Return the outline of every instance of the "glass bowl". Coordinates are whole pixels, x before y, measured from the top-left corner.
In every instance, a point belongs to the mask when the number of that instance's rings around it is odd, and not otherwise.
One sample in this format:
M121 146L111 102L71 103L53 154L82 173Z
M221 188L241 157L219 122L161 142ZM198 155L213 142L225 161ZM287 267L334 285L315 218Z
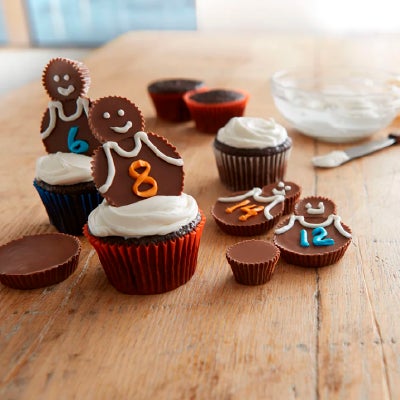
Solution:
M388 126L400 111L400 79L397 75L382 71L375 70L335 68L328 71L315 73L312 69L306 70L281 71L274 73L270 80L271 90L276 107L287 121L300 132L306 135L322 141L340 143L357 141L367 137Z

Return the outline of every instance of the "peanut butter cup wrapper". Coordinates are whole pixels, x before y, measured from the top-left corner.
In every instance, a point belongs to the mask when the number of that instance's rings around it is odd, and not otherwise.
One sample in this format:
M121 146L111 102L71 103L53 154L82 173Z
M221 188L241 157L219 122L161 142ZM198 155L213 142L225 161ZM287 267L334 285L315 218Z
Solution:
M26 236L12 241L0 247L0 282L5 285L11 288L23 290L34 289L53 285L63 281L69 277L76 269L78 265L81 248L79 240L73 236L60 233L45 234Z
M279 239L279 235L275 234L273 240L274 244L281 250L281 256L287 263L303 267L316 268L335 264L343 257L351 242L351 238L345 239L343 243L330 251L325 249L326 250L319 253L308 254L299 252L282 245ZM342 223L343 228L348 232L351 233L351 229L346 225Z
M152 294L163 293L175 289L189 281L195 272L200 241L205 222L205 215L201 212L201 221L192 231L179 238L155 243L135 245L114 244L108 243L90 234L87 223L84 228L84 233L96 251L104 271L111 285L120 292L128 294Z
M189 92L184 95L184 100L190 112L191 118L194 120L196 128L200 132L216 134L220 128L224 126L231 118L243 116L249 96L248 94L242 91L236 91L243 95L240 99L219 103L201 103L192 99L193 92Z
M271 243L268 244L272 247L275 247L272 257L266 259L265 261L252 263L243 261L241 262L230 255L230 250L234 245L228 248L226 255L227 260L232 270L235 279L238 283L246 285L261 285L267 283L271 278L274 272L280 256L280 250ZM239 245L246 242L240 242L235 245Z
M217 148L214 145L214 152L217 168L221 182L229 189L233 191L248 190L257 187L262 187L266 185L284 180L287 168L288 159L290 155L291 147L286 148L282 151L272 152L262 155L247 155L242 152L237 154L229 153Z

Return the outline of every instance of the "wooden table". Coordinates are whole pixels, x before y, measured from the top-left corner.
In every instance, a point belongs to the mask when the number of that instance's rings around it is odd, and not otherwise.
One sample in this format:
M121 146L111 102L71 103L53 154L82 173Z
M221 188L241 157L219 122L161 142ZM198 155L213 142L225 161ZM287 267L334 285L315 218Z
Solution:
M43 289L20 291L0 286L0 399L313 399L400 399L400 324L399 320L400 288L399 214L400 182L399 148L392 148L331 170L315 170L311 164L311 157L343 146L320 143L299 134L288 126L273 105L267 80L275 70L302 65L321 70L332 63L374 66L391 70L400 70L400 37L327 38L308 36L207 34L197 32L183 33L136 32L128 34L91 53L85 61L92 74L91 99L111 94L125 96L138 104L147 120L147 129L165 136L176 145L185 161L185 191L195 197L208 218L200 247L197 271L187 284L169 293L151 296L130 296L119 293L108 283L94 251L84 237L78 270L63 283ZM219 182L211 148L213 136L196 132L192 123L174 124L158 120L146 91L146 84L153 79L178 76L204 79L209 87L243 88L252 95L245 113L249 116L272 117L287 127L294 145L286 177L302 185L304 195L320 194L335 199L342 220L352 228L354 236L351 246L339 264L319 269L307 269L289 265L281 260L271 281L264 286L248 287L237 284L225 259L225 247L240 240L219 231L210 214L210 207L218 196L227 193ZM44 151L39 135L40 120L48 100L38 77L37 81L0 99L0 174L1 180L0 199L1 244L23 235L55 231L49 224L42 204L32 185L35 161ZM375 139L397 129L395 125L374 135ZM271 231L264 238L271 239Z

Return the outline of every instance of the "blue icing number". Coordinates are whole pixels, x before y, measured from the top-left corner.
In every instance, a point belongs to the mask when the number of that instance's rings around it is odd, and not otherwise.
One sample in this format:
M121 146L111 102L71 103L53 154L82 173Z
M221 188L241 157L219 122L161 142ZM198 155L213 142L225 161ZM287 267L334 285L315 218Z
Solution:
M76 126L72 126L74 127L71 127L68 133L68 146L69 150L73 153L78 153L76 154L84 153L89 149L89 145L86 141L82 140L76 140L75 138L79 128Z
M316 246L329 246L334 245L335 241L331 238L325 238L328 234L325 228L321 227L318 227L313 229L312 233L313 239L313 244Z
M305 229L302 229L300 232L300 245L303 247L309 247L310 245L308 241L307 232Z
M317 227L312 230L312 238L313 236L312 242L314 246L329 246L334 245L335 241L331 238L325 238L328 234L325 228L321 227ZM308 237L307 232L304 228L300 232L300 246L303 247L309 247L310 245L308 241Z

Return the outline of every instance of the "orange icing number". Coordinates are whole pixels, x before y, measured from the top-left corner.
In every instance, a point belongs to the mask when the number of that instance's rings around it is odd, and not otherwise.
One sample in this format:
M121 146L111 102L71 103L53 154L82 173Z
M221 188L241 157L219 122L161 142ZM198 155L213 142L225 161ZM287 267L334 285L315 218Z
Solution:
M245 200L241 202L225 209L226 213L231 213L237 209L240 208L240 210L246 213L246 214L240 216L238 220L244 221L253 216L255 216L264 209L264 206L257 206L254 204L247 205L250 203L250 200Z
M158 187L157 183L155 179L149 176L151 168L150 164L146 161L142 160L137 160L132 162L129 168L129 175L136 180L132 187L132 191L138 196L148 198L156 195L157 193ZM139 186L143 183L147 183L153 186L145 191L140 191ZM142 167L146 167L144 171L139 173L135 170Z

